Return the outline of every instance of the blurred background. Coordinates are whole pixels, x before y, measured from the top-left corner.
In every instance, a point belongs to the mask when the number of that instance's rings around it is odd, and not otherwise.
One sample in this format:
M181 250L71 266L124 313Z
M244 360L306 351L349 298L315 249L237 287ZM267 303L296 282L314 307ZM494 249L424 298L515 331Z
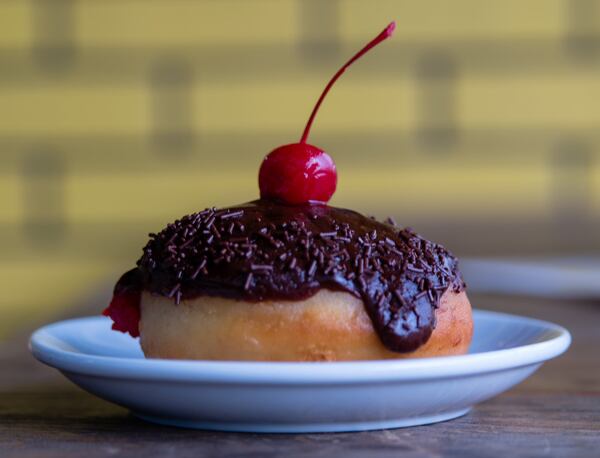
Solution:
M333 155L339 169L339 186L332 203L381 217L389 216L450 247L463 261L468 283L475 289L551 295L569 293L600 294L600 0L391 1L331 0L0 0L0 278L2 282L0 340L26 325L66 316L91 297L96 311L109 298L114 281L138 259L148 234L187 212L252 200L258 196L257 174L260 161L273 147L298 140L313 105L328 79L345 60L393 19L399 23L395 36L360 61L339 81L320 110L310 140Z

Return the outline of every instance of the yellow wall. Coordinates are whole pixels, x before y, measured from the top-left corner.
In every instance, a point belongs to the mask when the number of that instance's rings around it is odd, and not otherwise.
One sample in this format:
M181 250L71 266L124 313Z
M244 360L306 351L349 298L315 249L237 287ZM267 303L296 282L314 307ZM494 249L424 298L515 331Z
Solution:
M332 203L383 216L386 212L418 227L419 222L521 220L552 224L566 208L585 225L597 224L600 209L599 123L600 119L600 2L588 0L479 0L432 1L204 0L34 1L3 0L0 5L0 276L2 283L0 335L27 318L48 319L95 289L108 293L111 280L135 262L147 234L182 214L211 205L225 205L257 197L256 175L261 158L274 146L296 140L322 87L341 62L395 18L398 24L396 35L349 71L330 94L318 117L310 140L334 156L340 172L339 189Z

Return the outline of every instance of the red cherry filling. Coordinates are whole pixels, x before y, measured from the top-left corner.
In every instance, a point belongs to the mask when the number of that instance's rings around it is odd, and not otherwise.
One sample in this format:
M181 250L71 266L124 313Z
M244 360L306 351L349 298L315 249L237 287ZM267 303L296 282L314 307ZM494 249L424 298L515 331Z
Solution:
M261 197L282 201L293 204L298 204L311 201L328 202L335 191L337 182L337 176L335 164L329 155L320 149L307 143L295 143L279 147L267 155L263 161L259 173L259 184Z
M139 291L125 291L123 292L115 293L110 304L102 313L105 316L109 316L113 321L112 329L126 333L128 333L133 337L139 337L140 304L141 294Z
M372 48L390 36L395 29L395 22L392 22L376 37L345 63L331 79L320 96L309 118L299 143L290 144L278 147L266 156L261 165L259 173L259 185L261 198L268 198L292 204L298 204L314 201L327 203L335 191L337 183L337 174L335 165L331 157L322 150L316 147L306 143L314 119L326 95L337 80L349 66Z

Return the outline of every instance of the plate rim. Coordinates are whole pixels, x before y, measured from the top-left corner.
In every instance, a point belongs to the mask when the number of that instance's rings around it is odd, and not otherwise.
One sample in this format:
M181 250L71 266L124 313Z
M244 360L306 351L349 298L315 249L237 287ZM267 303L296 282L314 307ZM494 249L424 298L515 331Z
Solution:
M96 355L64 350L50 342L58 337L52 334L53 328L76 325L84 322L109 320L105 317L93 316L63 320L43 326L32 333L29 342L29 348L35 358L47 365L62 371L83 375L120 379L168 382L237 384L257 383L270 385L291 384L385 383L389 382L429 380L494 372L541 363L558 356L567 350L572 340L571 335L566 328L551 322L523 316L479 309L473 309L474 317L479 316L503 320L516 319L545 329L550 335L543 341L510 348L464 355L400 360L382 360L327 362L272 362L250 361L206 361L153 359Z

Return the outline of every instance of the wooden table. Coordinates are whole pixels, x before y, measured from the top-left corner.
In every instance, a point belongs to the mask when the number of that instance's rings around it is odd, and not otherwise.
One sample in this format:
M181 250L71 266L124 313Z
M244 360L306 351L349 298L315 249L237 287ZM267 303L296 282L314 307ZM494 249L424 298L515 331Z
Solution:
M291 435L265 435L209 432L179 429L148 424L134 418L124 409L102 401L72 386L56 372L34 361L26 349L28 330L0 344L0 458L58 457L139 457L160 456L187 457L220 456L267 457L284 455L288 458L305 456L318 457L425 457L432 456L471 457L589 457L600 456L600 303L591 301L566 301L472 295L472 302L479 307L538 317L560 323L571 330L574 340L567 354L547 364L529 379L513 390L478 406L465 417L445 423L404 429L359 433ZM81 314L91 314L89 310L80 310Z

